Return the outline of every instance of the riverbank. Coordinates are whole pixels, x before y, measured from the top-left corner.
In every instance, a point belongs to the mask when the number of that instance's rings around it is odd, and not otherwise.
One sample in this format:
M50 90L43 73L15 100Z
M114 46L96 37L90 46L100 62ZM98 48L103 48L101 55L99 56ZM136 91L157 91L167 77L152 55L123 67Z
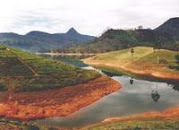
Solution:
M178 127L179 129L179 106L171 108L165 110L161 112L155 111L138 114L130 116L120 117L116 117L105 119L103 122L92 125L87 126L81 129L84 130L89 130L87 129L94 130L92 129L97 130L95 129L102 130L107 130L116 129L116 128L120 130L129 129L136 129L138 126L138 129L165 129L176 130Z
M177 52L174 52L166 50L159 50L155 53L152 48L148 47L136 47L134 48L135 52L133 56L130 53L130 49L126 49L126 50L112 52L108 53L100 54L96 56L88 58L83 60L84 63L100 68L106 68L110 73L110 68L114 71L120 72L126 74L126 73L131 74L129 73L141 76L153 78L157 78L163 80L179 80L179 71L175 70L172 70L167 67L168 66L175 63L176 62L174 57L177 55ZM162 63L156 63L160 61L157 61L157 60L159 56Z
M70 86L63 88L58 89L46 90L38 92L25 92L13 93L12 96L11 101L7 101L5 100L0 102L0 116L3 117L11 119L22 120L22 121L39 119L44 118L59 116L66 116L71 114L77 111L82 108L87 106L102 98L104 96L116 91L121 88L121 85L115 81L106 76L102 76L100 77L95 79L75 86ZM3 98L5 97L0 97Z

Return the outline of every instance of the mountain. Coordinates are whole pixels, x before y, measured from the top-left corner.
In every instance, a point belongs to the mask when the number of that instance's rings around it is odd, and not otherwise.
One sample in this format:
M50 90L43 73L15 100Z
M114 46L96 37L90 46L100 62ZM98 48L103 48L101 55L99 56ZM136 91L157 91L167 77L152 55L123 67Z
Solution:
M68 48L68 51L75 52L86 52L95 53L102 52L106 52L123 49L131 47L140 46L153 46L166 49L175 50L175 51L179 50L179 18L172 18L157 28L153 30L151 29L145 29L125 30L119 30L109 29L98 38L91 42L84 45L75 45L71 47ZM63 50L58 50L61 51L65 51Z
M153 31L155 31L161 33L170 35L174 37L174 38L179 40L179 17L175 17L177 18L172 18L167 21L160 26Z
M53 49L59 49L63 47L69 46L73 44L80 44L90 42L94 40L95 38L94 36L90 36L81 34L77 32L74 28L72 28L66 33L60 33L52 34L44 32L36 31L32 31L28 33L25 35L21 35L14 33L0 33L0 44L9 46L19 48L30 51L35 52L39 51L43 51Z
M170 35L166 35L157 33L155 31L148 29L130 30L115 30L111 29L107 31L103 34L103 35L93 41L93 42L85 44L86 45L75 45L71 47L68 47L67 50L63 49L58 51L67 51L68 49L68 52L80 52L85 53L83 52L90 53L108 52L110 51L119 50L131 47L140 46L159 46L160 44L160 48L163 48L173 50L179 50L179 43L173 39ZM162 38L162 39L160 38L161 36Z

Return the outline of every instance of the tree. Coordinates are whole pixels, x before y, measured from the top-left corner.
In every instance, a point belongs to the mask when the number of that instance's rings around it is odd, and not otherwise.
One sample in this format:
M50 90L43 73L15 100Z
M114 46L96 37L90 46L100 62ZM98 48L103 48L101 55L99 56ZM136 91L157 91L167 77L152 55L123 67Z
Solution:
M134 48L131 48L131 55L135 54L134 53Z
M0 82L0 91L3 91L7 89L5 85L4 84Z
M177 61L178 65L179 63L179 55L176 55L175 57Z

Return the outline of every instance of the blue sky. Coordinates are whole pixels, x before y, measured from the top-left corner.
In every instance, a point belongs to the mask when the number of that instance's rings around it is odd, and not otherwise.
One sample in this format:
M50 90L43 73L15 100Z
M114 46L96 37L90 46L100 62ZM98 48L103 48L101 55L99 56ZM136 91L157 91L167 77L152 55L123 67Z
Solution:
M20 34L24 34L30 31L35 30L43 31L51 33L66 32L69 28L73 27L81 33L93 35L98 36L108 28L121 29L126 29L135 28L140 25L142 25L146 28L154 28L161 24L165 21L170 18L179 16L179 0L0 0L1 4L0 11L0 32L16 32Z

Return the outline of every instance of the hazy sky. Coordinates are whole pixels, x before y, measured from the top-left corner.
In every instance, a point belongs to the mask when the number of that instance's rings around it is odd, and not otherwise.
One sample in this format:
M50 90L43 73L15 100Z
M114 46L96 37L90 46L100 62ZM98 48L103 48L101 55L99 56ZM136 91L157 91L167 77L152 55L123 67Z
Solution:
M99 35L108 28L119 28L121 29L134 28L140 25L142 25L147 28L154 28L170 18L179 16L179 0L0 0L0 32L16 32L20 34L24 34L32 30L39 30L48 32L52 33L59 32L65 32L71 27L73 27L81 33L89 34L94 35Z

